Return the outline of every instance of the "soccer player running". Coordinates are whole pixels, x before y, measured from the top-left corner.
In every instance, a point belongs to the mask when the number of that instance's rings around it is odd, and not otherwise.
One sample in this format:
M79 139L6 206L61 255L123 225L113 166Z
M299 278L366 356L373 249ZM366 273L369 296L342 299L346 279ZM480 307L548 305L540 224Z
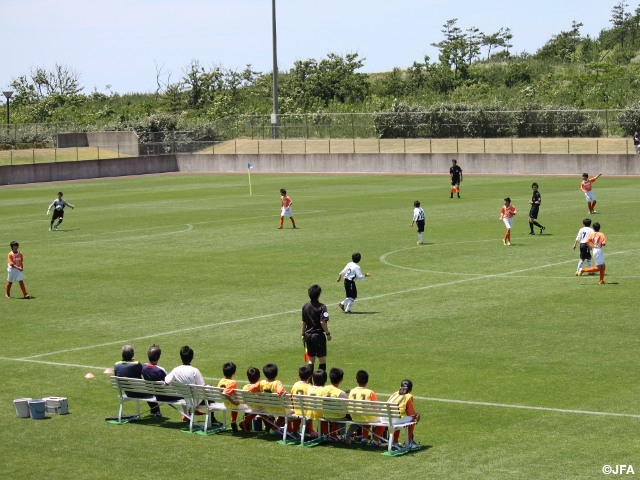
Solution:
M421 207L420 201L416 200L413 205L414 205L413 219L410 226L417 224L418 241L416 245L423 245L423 233L425 229L425 211Z
M541 202L541 195L538 189L539 185L535 182L531 184L532 192L532 197L529 202L531 206L529 214L529 221L530 231L529 235L535 235L534 230L534 226L540 227L540 234L544 233L545 227L538 223L537 219Z
M597 202L595 195L592 189L592 184L603 174L601 173L593 177L589 177L588 173L582 173L582 181L580 187L581 190L585 195L586 200L588 204L589 213L592 214L597 213L595 210L595 206Z
M453 198L454 193L456 193L458 198L460 198L460 184L463 178L462 171L461 167L457 165L457 160L452 158L452 165L450 168L450 177L451 183L450 198Z
M339 274L337 280L338 283L343 277L346 297L343 301L339 303L339 306L345 314L351 313L350 309L357 297L357 293L356 280L364 280L365 278L370 276L370 273L363 274L361 268L358 264L361 259L361 255L358 251L352 254L352 261L346 264Z
M62 222L64 218L64 209L67 205L73 209L76 207L62 199L64 193L58 192L57 198L53 200L53 201L49 206L46 213L48 216L52 208L54 209L52 217L50 223L49 231L53 230L57 231L59 226ZM58 223L54 226L54 222L58 219Z

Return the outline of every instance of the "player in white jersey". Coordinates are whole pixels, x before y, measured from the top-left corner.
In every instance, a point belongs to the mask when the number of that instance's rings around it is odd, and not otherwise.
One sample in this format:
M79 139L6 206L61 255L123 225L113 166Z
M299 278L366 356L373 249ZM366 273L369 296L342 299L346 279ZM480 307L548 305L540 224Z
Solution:
M49 215L52 208L54 209L52 217L50 223L49 231L58 230L58 226L62 223L64 216L64 209L67 205L73 209L76 207L62 199L64 193L58 192L57 198L53 200L53 201L49 206L46 214ZM58 223L54 226L54 223L58 219Z
M583 227L579 231L577 235L573 245L573 249L575 250L577 244L580 243L580 254L579 261L577 267L576 276L580 270L583 266L584 261L586 261L588 267L591 267L591 252L586 241L590 234L594 232L593 228L591 228L591 219L586 217L583 221Z
M351 307L357 297L357 289L355 281L358 280L363 280L371 274L367 273L363 274L361 268L358 264L361 259L361 254L357 252L352 254L352 261L347 264L341 271L337 279L338 283L343 277L346 297L343 301L339 303L339 306L344 313L351 313Z
M420 205L420 201L417 200L413 202L414 207L413 218L411 223L411 227L412 226L417 223L418 240L417 244L422 246L423 242L423 234L425 227L425 212Z

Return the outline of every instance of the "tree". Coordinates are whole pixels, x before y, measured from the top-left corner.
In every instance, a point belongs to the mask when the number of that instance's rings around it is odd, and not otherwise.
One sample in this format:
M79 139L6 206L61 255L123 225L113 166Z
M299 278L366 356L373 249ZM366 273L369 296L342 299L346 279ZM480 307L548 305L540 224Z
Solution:
M444 35L445 39L437 43L430 44L440 50L439 59L442 65L454 70L454 79L457 79L459 74L463 79L466 75L466 64L467 40L465 35L462 31L456 24L458 19L449 19L443 26L441 31Z
M17 105L21 104L26 105L35 101L48 97L57 96L62 98L62 103L64 103L64 99L79 95L83 88L80 84L80 76L76 71L65 65L55 64L53 70L48 70L42 67L37 67L31 70L30 75L22 75L12 81L11 85L16 92L14 101Z

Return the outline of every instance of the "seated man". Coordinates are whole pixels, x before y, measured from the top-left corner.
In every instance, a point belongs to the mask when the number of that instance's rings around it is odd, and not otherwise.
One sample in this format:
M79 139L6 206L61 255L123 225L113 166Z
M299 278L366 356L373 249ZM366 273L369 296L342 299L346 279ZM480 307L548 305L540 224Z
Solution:
M114 373L117 377L141 379L142 377L142 364L134 358L134 348L129 344L125 344L122 348L122 360L115 363L114 368ZM125 392L129 398L141 398L146 395L133 392Z
M172 371L168 373L164 380L166 384L179 383L189 385L205 385L204 379L199 369L191 365L194 355L194 351L188 346L183 346L180 351L180 356L182 361L182 365L175 367ZM201 415L205 413L199 410L195 410L195 414ZM186 420L186 416L182 418Z
M164 381L167 374L164 368L160 367L158 364L161 354L161 350L159 346L154 343L148 350L148 362L142 368L142 376L145 380L156 381ZM152 415L158 417L162 417L158 403L153 402L149 402L149 407L150 405ZM162 398L158 399L162 401Z

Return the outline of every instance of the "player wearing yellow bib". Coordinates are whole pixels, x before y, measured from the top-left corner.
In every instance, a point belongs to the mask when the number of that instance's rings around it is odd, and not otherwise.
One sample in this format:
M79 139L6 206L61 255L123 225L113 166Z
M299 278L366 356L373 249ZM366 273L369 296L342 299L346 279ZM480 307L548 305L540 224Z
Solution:
M420 414L415 411L413 404L413 396L411 393L413 385L410 379L406 379L401 382L399 391L392 394L388 401L399 405L400 412L404 418L394 421L394 425L402 425L403 423L418 422L420 418ZM414 441L413 432L414 434L414 425L410 425L408 428L409 432L409 443L408 447L413 448L419 447L420 444ZM393 442L397 445L399 436L399 431L395 430L393 438Z
M263 373L267 379L260 382L260 391L263 392L276 394L279 396L285 395L286 391L281 381L276 378L278 375L278 368L276 364L270 363L263 366ZM284 417L280 416L276 419L270 415L266 420L270 423L273 431L275 431L284 424ZM283 410L267 407L264 410L270 413L283 414Z
M326 384L328 376L326 370L319 369L315 370L312 376L313 380L313 385L310 385L308 388L307 394L311 396L321 396ZM311 419L315 420L319 419L323 417L323 411L313 411L310 416ZM320 426L321 427L320 434L323 435L328 435L327 429L328 425L321 423ZM326 430L322 431L323 426Z
M342 369L334 367L330 369L329 374L330 385L325 386L321 393L321 396L335 398L347 398L347 394L341 389L339 387L343 380L344 374ZM336 433L340 433L341 428L339 423L330 421L329 426L328 440L333 441L340 441ZM346 415L346 410L344 416L336 413L328 413L324 414L324 418L331 419L344 419ZM324 426L326 428L326 422L321 422L321 432Z
M357 400L378 401L376 393L367 387L369 376L367 371L359 370L356 374L356 380L357 386L349 391L348 398ZM385 427L381 426L374 427L374 437L371 443L374 447L378 445L384 434ZM360 423L370 421L372 422L380 420L375 416L358 415L352 414L351 416L354 421ZM368 425L362 425L362 443L366 444L369 438L370 428ZM350 427L346 437L349 439L356 429Z
M299 380L291 387L291 395L307 395L310 387L309 380L313 373L311 365L305 364L299 368L298 373ZM307 419L305 431L312 436L317 435L313 427L313 420ZM295 434L299 433L300 425L302 420L298 418L292 421L291 432ZM304 412L299 408L295 408L293 412L297 415L302 416Z
M223 366L223 374L225 378L220 380L217 386L224 389L222 393L224 397L229 398L223 402L226 407L232 409L237 407L239 403L234 403L231 399L234 392L237 388L237 383L234 378L236 373L236 365L232 362L226 362ZM236 422L238 413L237 411L231 411L231 427L233 432L238 432L238 427Z

